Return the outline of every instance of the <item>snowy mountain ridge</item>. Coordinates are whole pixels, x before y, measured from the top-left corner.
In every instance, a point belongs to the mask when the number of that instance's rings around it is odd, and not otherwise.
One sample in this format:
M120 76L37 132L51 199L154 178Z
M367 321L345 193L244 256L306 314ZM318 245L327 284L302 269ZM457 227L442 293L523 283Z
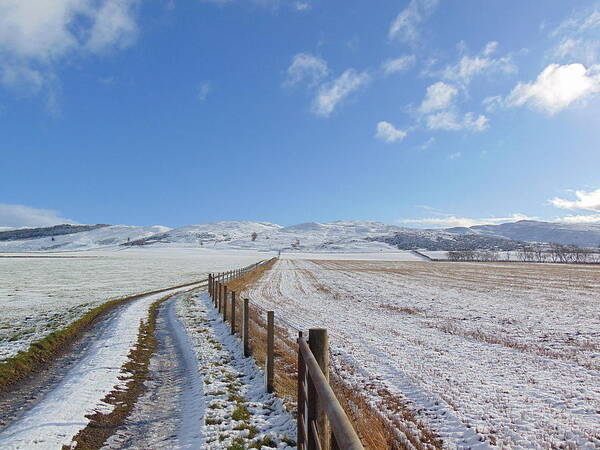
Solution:
M129 247L183 247L227 249L246 249L270 251L286 250L367 252L417 248L447 250L464 247L499 248L513 248L524 242L555 242L596 248L600 243L600 224L570 224L530 221L522 221L497 225L481 225L467 228L429 229L416 229L363 220L320 223L312 222L283 226L267 222L231 221L204 223L180 227L111 225L67 234L56 235L37 228L28 239L13 239L0 242L0 252L41 251L65 251L107 248L125 249Z

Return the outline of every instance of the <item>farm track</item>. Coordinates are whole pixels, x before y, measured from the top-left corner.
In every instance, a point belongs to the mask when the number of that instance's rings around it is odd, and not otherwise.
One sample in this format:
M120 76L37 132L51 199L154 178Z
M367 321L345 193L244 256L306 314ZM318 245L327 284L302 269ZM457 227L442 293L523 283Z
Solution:
M70 438L86 426L87 420L85 416L106 408L100 400L116 386L122 384L121 369L137 337L140 320L146 320L150 305L161 298L195 288L181 287L154 294L143 294L119 305L106 313L94 327L79 335L67 354L58 358L43 371L0 399L2 410L0 434L0 448L54 448L71 443ZM166 351L175 350L182 345L180 330L176 330L172 309L166 308L161 316L159 337L163 367L167 356ZM168 378L170 372L180 373L189 362L184 358L172 363L165 374L160 372L160 363L153 373ZM177 390L177 386L172 384L165 387ZM175 355L181 355L182 351L176 351ZM185 378L193 381L193 376ZM172 341L175 334L178 338ZM188 389L185 385L182 390Z
M376 401L379 389L386 389L414 411L452 446L491 445L519 446L600 445L600 438L596 431L600 426L600 392L598 351L600 347L600 271L596 268L549 265L448 263L370 261L282 260L248 294L252 301L275 311L276 315L300 328L324 326L329 329L331 345L336 358L357 370L347 381Z
M179 301L184 294L179 294L163 303L159 308L156 326L157 349L151 359L149 377L145 384L148 390L138 399L132 412L125 422L108 441L106 448L131 449L170 448L201 448L202 437L199 431L202 427L204 416L202 385L192 347L184 329L175 314L175 302Z

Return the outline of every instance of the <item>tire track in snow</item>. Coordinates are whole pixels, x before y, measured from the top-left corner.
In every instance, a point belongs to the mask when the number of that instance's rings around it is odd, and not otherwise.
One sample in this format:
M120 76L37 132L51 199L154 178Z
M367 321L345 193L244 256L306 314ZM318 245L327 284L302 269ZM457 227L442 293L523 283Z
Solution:
M204 440L203 431L205 406L203 395L202 380L198 373L198 367L193 348L185 330L175 313L176 302L181 301L186 294L180 294L164 302L159 309L155 332L158 342L157 350L151 359L149 380L146 382L147 390L137 402L133 411L119 431L109 439L106 448L131 449L163 448L194 449L202 448Z
M90 422L86 417L98 410L105 412L112 410L112 406L104 404L101 400L117 386L123 386L121 367L127 361L130 349L137 341L139 323L148 318L148 310L152 303L170 293L175 293L191 289L188 287L142 297L125 306L100 332L79 361L71 367L57 386L15 422L0 433L0 447L4 449L60 448L64 445L71 445L72 438Z

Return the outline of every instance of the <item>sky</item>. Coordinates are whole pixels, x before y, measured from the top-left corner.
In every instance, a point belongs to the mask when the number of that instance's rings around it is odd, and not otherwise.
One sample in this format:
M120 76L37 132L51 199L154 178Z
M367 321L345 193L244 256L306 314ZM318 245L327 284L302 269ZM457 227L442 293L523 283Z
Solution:
M407 1L267 0L0 0L0 227L43 226L66 222L177 226L221 220L267 221L287 225L309 221L370 220L415 227L465 226L528 219L600 224L600 1L412 0Z

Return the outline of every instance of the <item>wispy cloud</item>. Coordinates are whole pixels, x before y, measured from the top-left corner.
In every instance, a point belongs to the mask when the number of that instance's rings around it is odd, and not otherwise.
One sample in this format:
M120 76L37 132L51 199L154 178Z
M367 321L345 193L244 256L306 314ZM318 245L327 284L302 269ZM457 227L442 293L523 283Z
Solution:
M426 150L430 148L435 142L435 138L433 137L429 137L423 144L419 146L419 150Z
M404 139L407 135L407 131L400 130L395 127L391 123L384 121L380 121L377 125L377 131L375 137L387 143L393 143L398 142Z
M307 81L311 85L315 85L328 76L329 72L327 63L324 59L308 53L299 53L294 56L290 65L287 70L287 77L284 83L285 85L292 86L304 81Z
M307 2L299 1L297 1L293 3L294 7L297 11L305 11L311 8L311 4Z
M434 130L456 131L463 130L475 132L485 131L489 125L489 119L484 115L475 116L473 113L469 112L461 116L456 111L450 110L448 111L443 111L427 116L426 121L427 128Z
M54 210L44 209L40 209L22 205L6 204L0 203L0 227L10 227L8 228L49 226L67 223L73 224L77 222L70 219L62 217L61 213Z
M416 61L415 55L405 55L398 58L386 60L382 65L382 70L385 75L390 75L396 73L400 73L408 70L414 66Z
M450 80L466 85L470 83L474 78L481 75L495 72L508 73L513 73L518 70L510 55L495 58L491 55L496 52L498 44L495 40L486 44L481 52L473 56L463 55L456 64L448 66L443 70L443 78Z
M575 10L571 16L566 19L550 33L550 37L556 39L558 42L550 53L551 57L560 62L569 62L578 61L590 65L597 64L600 60L600 42L598 31L600 28L600 2L590 7Z
M575 199L571 200L556 197L550 200L550 203L556 207L563 209L574 210L585 210L589 211L600 212L600 189L593 191L588 191L578 190L574 191Z
M415 42L419 40L420 36L419 26L431 15L439 3L438 0L411 0L407 7L401 11L392 23L389 29L388 35L390 39L398 39L407 42Z
M365 72L358 72L354 69L347 69L344 73L334 80L321 85L313 102L312 111L316 114L323 117L329 117L333 112L337 105L351 94L356 91L369 82L370 76Z
M521 106L525 105L551 115L555 114L577 102L591 97L600 91L600 65L587 68L582 64L576 63L567 65L551 64L540 73L535 81L527 83L519 83L506 99L506 106Z
M200 102L204 102L207 98L209 94L211 91L211 86L209 82L201 82L198 88L198 91L197 95Z

